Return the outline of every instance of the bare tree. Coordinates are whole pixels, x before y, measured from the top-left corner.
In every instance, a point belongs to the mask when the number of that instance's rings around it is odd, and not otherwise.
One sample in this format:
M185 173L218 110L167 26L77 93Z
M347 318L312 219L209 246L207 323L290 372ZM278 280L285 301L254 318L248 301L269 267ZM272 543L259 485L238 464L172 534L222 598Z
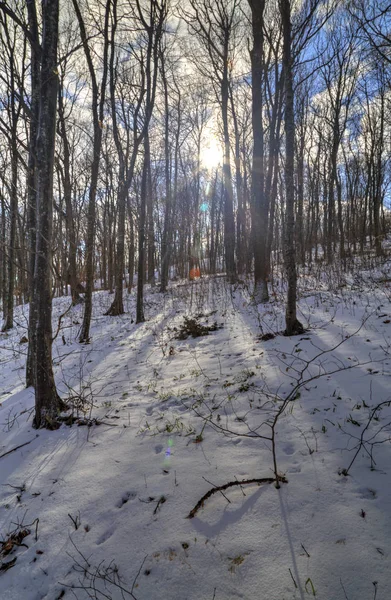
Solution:
M2 71L0 75L0 81L5 86L7 97L2 104L6 107L6 121L0 116L0 131L8 140L10 151L11 179L8 185L10 198L9 215L9 233L7 245L7 290L4 308L5 318L2 331L7 331L13 327L14 313L14 303L16 260L17 223L18 203L18 174L19 152L18 130L22 109L21 97L23 97L25 61L26 55L26 41L22 41L19 27L7 14L0 12L0 39L2 51L5 58L2 64ZM21 70L18 66L20 56L22 57Z
M109 26L110 11L112 0L106 0L104 16L103 41L103 59L101 80L99 85L97 77L97 69L94 63L92 52L89 43L85 24L78 0L72 0L79 25L81 39L91 80L91 105L93 121L93 153L91 167L88 212L88 226L86 244L86 282L85 305L83 320L79 341L87 343L90 337L90 328L92 309L92 293L94 285L94 260L93 260L95 241L96 199L102 141L102 133L104 117L104 111L108 66Z
M70 284L71 291L72 303L75 304L82 302L79 292L78 286L77 267L77 248L76 225L72 201L71 158L72 151L67 128L67 120L76 101L76 94L72 99L72 103L71 108L67 110L64 98L66 91L65 79L66 75L66 64L60 64L58 104L58 133L61 139L61 154L57 160L57 167L62 185L65 204L65 218L67 238L69 244L68 261L68 265L66 269L66 282Z
M123 285L125 246L125 217L128 192L132 182L137 158L148 129L154 107L158 69L158 49L167 14L168 6L166 0L149 0L146 7L138 0L132 10L134 18L138 21L141 33L139 37L128 45L128 55L121 73L115 43L115 36L118 26L117 4L115 0L113 8L113 23L110 62L110 94L113 134L119 161L118 218L117 249L115 279L115 297L107 313L112 316L124 313L123 300ZM141 206L141 213L144 217L144 223L140 223L137 301L137 322L144 321L143 306L145 225L146 197L142 199L145 205ZM118 112L127 131L126 136L121 135ZM117 95L122 78L122 96L118 104ZM128 102L129 91L133 94L132 103Z
M389 30L390 4L388 0L371 0L371 2L365 2L365 0L353 0L346 4L350 14L354 19L358 25L357 36L363 38L368 44L371 51L385 63L391 64L391 46Z
M265 1L249 0L252 16L253 47L251 51L252 95L253 156L251 194L252 192L252 235L254 250L254 297L256 302L267 302L269 298L267 283L267 269L266 254L268 219L268 209L265 196L264 152L263 109L264 111L263 88L264 58L264 19Z
M359 64L354 43L354 33L351 29L341 28L340 24L336 22L333 30L328 40L328 49L325 64L321 69L321 76L324 82L327 94L327 110L324 114L325 121L330 129L330 155L327 224L327 259L329 263L333 262L334 253L333 248L335 212L335 189L337 192L337 219L339 231L340 259L345 260L345 241L342 208L342 196L341 185L338 173L338 158L340 147L347 124L352 100L354 95L358 72Z
M286 207L285 230L284 251L288 285L288 289L286 309L286 335L293 335L303 333L303 326L297 318L296 310L297 294L297 273L296 269L294 231L295 233L294 212L294 156L295 134L294 107L293 75L291 47L292 40L291 35L291 13L290 0L280 0L280 8L283 31L283 59L285 94L285 193Z

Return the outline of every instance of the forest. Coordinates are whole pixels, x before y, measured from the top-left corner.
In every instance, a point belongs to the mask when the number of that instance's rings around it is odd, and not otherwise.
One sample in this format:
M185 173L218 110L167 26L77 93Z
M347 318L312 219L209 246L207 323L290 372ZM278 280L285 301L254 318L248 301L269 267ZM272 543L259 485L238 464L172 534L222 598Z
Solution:
M109 599L244 600L388 600L390 586L391 484L391 4L384 0L25 0L0 0L0 598L6 600Z

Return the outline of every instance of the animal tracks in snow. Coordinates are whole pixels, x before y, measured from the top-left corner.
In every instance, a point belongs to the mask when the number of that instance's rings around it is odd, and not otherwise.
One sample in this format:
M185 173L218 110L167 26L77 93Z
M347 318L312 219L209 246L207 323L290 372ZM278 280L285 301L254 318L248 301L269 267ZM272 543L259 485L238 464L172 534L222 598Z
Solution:
M377 491L371 488L360 488L358 491L360 498L365 499L370 499L372 500L376 498L377 496Z
M116 504L117 508L120 508L130 500L132 500L136 498L137 493L132 491L128 491L124 493L122 497Z
M98 545L100 545L107 541L107 540L111 538L114 533L114 527L111 527L102 534L98 539L96 543Z
M293 465L287 469L287 472L290 473L300 473L301 471L301 466L299 465Z
M287 455L291 455L295 453L295 449L292 443L287 443L282 447L282 451Z

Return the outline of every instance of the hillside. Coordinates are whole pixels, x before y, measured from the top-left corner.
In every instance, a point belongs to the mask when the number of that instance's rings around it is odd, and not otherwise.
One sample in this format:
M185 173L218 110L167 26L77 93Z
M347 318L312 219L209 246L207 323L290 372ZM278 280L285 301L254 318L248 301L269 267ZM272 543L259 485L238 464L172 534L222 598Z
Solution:
M26 307L17 308L17 328L0 336L0 532L1 538L0 595L3 600L52 600L62 598L210 600L236 599L289 600L315 597L320 600L385 600L389 598L391 539L390 365L391 295L390 262L341 281L334 273L300 277L299 315L307 330L303 336L288 338L282 335L284 319L283 293L277 287L270 304L253 306L247 283L229 287L223 278L205 278L193 283L177 282L165 296L149 289L146 298L146 323L135 325L135 293L126 296L126 314L120 317L102 317L112 298L105 292L95 292L91 345L77 344L83 306L74 307L63 317L54 348L55 376L61 396L72 404L63 425L55 431L32 429L33 391L23 387L26 344L20 343L27 330ZM278 491L273 484L235 482L274 477L271 435L274 420L277 471L285 480ZM54 299L53 328L56 332L60 315L67 310L70 298ZM186 517L208 491L231 482L235 484L209 496L190 519Z

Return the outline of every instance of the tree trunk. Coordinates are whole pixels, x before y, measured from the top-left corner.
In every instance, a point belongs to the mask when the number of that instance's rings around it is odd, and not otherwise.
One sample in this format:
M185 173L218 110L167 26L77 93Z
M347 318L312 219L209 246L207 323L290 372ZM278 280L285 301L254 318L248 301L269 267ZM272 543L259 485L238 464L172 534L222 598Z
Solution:
M145 238L146 206L147 184L147 171L148 167L144 156L141 186L140 199L140 214L139 221L138 244L138 264L137 287L136 323L140 323L145 321L143 306L143 295L145 275Z
M18 204L17 174L18 162L17 152L16 131L13 131L11 145L11 179L10 202L10 230L8 244L7 280L7 287L6 302L4 307L5 321L2 328L3 332L13 328L14 306L15 269L16 259L16 224Z
M285 236L284 252L285 256L285 266L287 275L288 289L286 311L286 335L295 335L303 332L303 327L297 318L296 312L297 290L297 277L295 257L295 247L294 238L295 234L294 211L294 145L295 137L293 81L291 49L291 21L290 0L280 0L280 7L283 30L283 60L285 91L285 127L286 145L285 168L285 191L286 203Z
M236 279L235 252L235 225L233 207L233 192L232 177L230 159L230 142L228 118L229 87L228 78L228 40L226 40L223 76L221 87L222 113L224 140L223 180L224 182L224 238L225 262L227 278L230 283L234 283Z
M304 265L305 263L305 247L304 224L304 159L305 135L304 126L302 126L299 134L300 138L298 141L297 164L297 213L296 232L296 236L298 251L298 258L299 264Z
M376 176L375 183L376 187L373 200L373 218L374 228L375 244L376 256L380 257L383 253L381 238L380 213L380 208L382 204L382 191L383 171L382 158L383 160L384 137L384 91L382 91L381 98L380 129L378 142L376 168Z
M264 156L263 107L263 55L264 51L263 16L265 5L264 0L250 0L252 14L253 48L251 52L252 80L252 115L253 137L253 156L251 192L252 202L252 235L254 254L254 299L256 303L267 302L269 299L267 281L267 267L266 254L268 211L265 194Z
M53 208L53 181L56 117L57 92L58 86L57 59L59 0L46 0L42 5L43 34L42 45L40 89L40 104L38 130L36 167L37 171L37 235L34 294L36 299L37 314L36 337L35 398L35 408L34 427L56 428L56 420L62 404L57 392L52 367L52 300L51 277Z
M166 202L161 249L161 277L160 292L164 293L167 289L169 275L170 245L171 199L171 184L170 161L170 155L169 132L170 128L169 117L169 109L168 86L165 65L164 55L162 53L161 60L161 72L163 84L165 113L164 120L164 125L165 129L164 134L165 162L165 180Z
M148 266L148 283L153 286L155 283L155 254L154 231L153 208L153 193L152 188L151 165L150 147L149 138L149 133L147 132L144 142L144 149L145 153L144 160L146 163L147 172L146 193L147 221L148 225L147 228L147 240L148 256L147 260Z
M69 246L68 259L69 264L66 282L70 284L72 301L74 305L82 301L77 288L78 284L76 262L77 247L74 217L72 203L72 196L71 175L70 171L71 167L69 142L67 135L65 117L65 111L63 97L63 83L61 80L59 88L59 133L63 143L63 169L61 169L62 180L64 195L66 214L65 222Z
M5 245L0 243L0 298L2 306L3 313L4 319L6 315L6 278L7 274L6 267L6 258ZM6 224L5 205L3 193L1 191L0 196L1 224L1 239L6 241Z
M34 278L36 254L37 185L36 170L36 149L39 114L40 73L39 36L35 0L28 0L27 4L28 14L28 23L30 34L32 38L31 51L31 96L30 107L31 111L27 185L28 189L28 203L27 216L29 257L28 262L28 279L29 297L28 350L26 364L26 387L33 386L34 382L36 351L36 333L37 313L36 300L34 294Z
M134 220L132 212L129 204L128 203L129 223L129 245L128 268L128 275L129 279L128 284L128 293L130 293L132 289L133 285L134 272L135 252L135 241L134 224Z
M121 176L118 192L118 216L117 239L116 253L115 270L115 294L114 299L109 309L105 314L107 315L114 316L120 315L124 313L123 298L123 282L125 262L125 223L127 194L127 186L123 178Z
M233 95L231 90L230 96L232 117L234 126L235 146L235 172L236 184L237 206L236 237L237 259L237 270L239 274L243 274L245 269L245 229L246 229L243 186L243 180L241 168L240 137L240 133Z
M15 43L12 43L7 29L6 33L9 59L9 77L10 77L8 89L9 99L8 115L10 120L10 127L9 142L11 154L11 170L9 219L10 223L9 234L7 258L7 285L6 302L4 314L5 318L2 330L3 332L13 328L14 306L16 251L18 195L18 120L20 109L16 106L17 87L14 58L15 60Z

